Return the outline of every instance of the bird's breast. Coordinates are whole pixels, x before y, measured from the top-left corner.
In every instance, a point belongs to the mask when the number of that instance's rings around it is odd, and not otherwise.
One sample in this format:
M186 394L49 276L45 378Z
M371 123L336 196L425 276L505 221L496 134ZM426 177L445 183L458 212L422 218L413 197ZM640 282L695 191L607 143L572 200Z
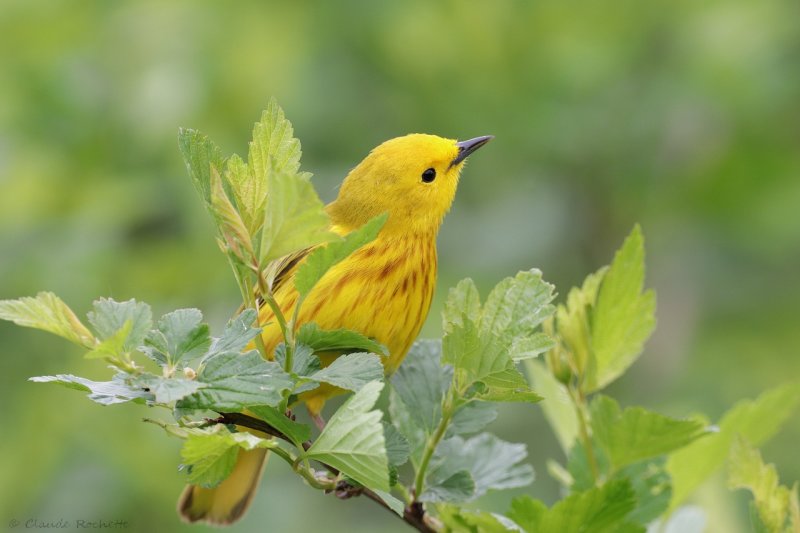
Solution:
M389 350L389 358L384 363L387 373L393 372L400 363L419 332L428 314L435 287L437 264L435 235L410 235L388 239L379 238L361 248L329 271L309 295L302 307L299 316L300 323L315 322L323 329L345 328L355 330L384 344Z

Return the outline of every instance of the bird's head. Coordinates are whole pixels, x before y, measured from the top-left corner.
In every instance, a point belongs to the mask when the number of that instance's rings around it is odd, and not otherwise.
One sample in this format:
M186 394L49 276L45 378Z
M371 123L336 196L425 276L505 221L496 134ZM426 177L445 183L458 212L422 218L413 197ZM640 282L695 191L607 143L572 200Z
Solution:
M451 205L457 188L460 173L468 156L490 140L493 136L485 136L461 142L428 134L412 134L389 140L378 146L358 165L348 175L341 186L337 199L329 205L328 210L334 224L350 229L359 227L375 216L385 212L390 214L384 230L405 232L416 231L435 232Z

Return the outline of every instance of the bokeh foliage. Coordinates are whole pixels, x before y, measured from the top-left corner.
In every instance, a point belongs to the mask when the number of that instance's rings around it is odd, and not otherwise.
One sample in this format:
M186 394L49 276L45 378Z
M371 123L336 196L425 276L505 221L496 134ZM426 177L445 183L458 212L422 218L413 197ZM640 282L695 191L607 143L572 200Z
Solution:
M493 133L498 139L471 161L440 238L440 289L470 275L484 291L504 276L536 265L556 287L570 287L604 263L636 220L648 235L648 284L659 292L658 328L641 361L614 388L615 395L669 413L704 411L716 419L731 404L799 374L800 228L796 206L800 204L800 7L788 1L610 2L340 2L334 3L58 2L7 0L0 10L0 299L54 290L82 316L97 295L153 302L156 316L176 307L200 307L218 328L228 319L239 297L183 166L176 142L177 126L192 126L214 135L227 154L245 144L253 120L274 94L303 138L304 160L325 200L333 197L341 177L372 147L388 137L419 131L464 138ZM158 429L140 425L138 412L112 415L79 397L25 382L28 376L54 373L68 365L77 374L100 378L98 370L56 339L1 323L0 380L6 427L0 440L0 516L74 518L82 515L131 518L131 530L145 531L172 521L182 477L163 475L174 467L178 449L168 450ZM242 531L269 523L278 531L300 531L335 522L371 532L378 522L367 505L306 499L305 489L276 463ZM533 458L553 453L558 445L526 410L507 412L491 427L511 442L527 438ZM794 443L800 439L800 425L791 423L763 452L789 482L800 477ZM711 487L702 494L721 530L735 531L749 520L734 500ZM438 336L444 290L440 290L425 333ZM532 490L552 500L556 488L536 463L539 476ZM295 501L320 510L285 519L280 511ZM102 486L87 498L75 486Z

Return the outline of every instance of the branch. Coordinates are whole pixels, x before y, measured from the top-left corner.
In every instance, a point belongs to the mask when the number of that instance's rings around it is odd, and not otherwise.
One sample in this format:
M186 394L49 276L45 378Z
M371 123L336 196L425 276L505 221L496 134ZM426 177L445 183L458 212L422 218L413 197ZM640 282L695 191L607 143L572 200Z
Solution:
M417 530L423 533L434 533L438 530L432 516L427 515L421 502L415 501L405 507L402 517L389 507L378 494L366 487L355 487L346 482L341 481L333 492L338 499L348 499L352 497L362 495L375 502ZM263 420L241 413L231 412L233 413L220 413L220 418L208 420L212 423L233 424L262 432L293 444L292 440L280 431ZM324 467L336 477L340 474L339 469L318 461ZM302 443L303 450L308 450L312 444L311 440Z

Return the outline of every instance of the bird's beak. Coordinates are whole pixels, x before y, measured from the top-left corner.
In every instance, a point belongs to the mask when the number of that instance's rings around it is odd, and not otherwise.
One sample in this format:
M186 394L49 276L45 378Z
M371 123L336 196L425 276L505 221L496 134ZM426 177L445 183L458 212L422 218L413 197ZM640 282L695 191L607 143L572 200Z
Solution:
M451 163L451 167L460 163L465 160L468 156L495 137L491 135L483 136L463 141L457 142L456 145L459 150L457 156Z

